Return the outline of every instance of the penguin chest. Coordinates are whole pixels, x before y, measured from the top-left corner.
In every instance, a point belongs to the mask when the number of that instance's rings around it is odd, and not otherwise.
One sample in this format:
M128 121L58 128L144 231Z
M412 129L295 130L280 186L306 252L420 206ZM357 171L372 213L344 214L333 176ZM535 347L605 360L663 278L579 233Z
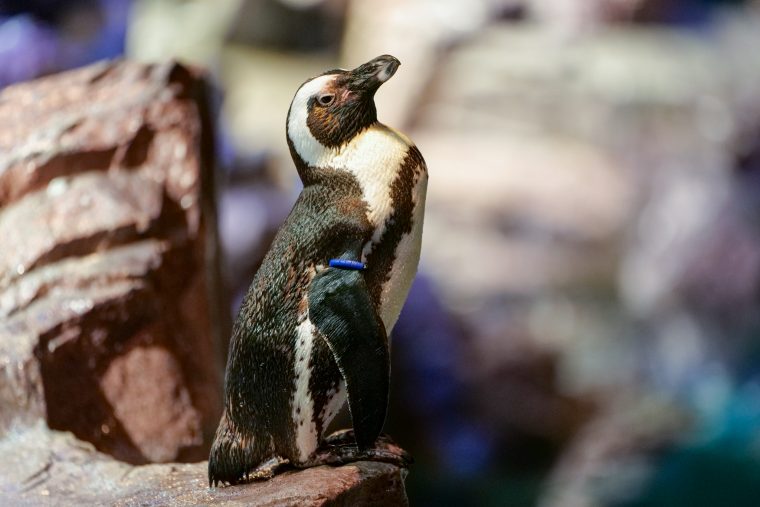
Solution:
M389 334L398 318L416 273L420 256L427 182L427 175L424 164L421 160L418 164L405 169L408 173L399 175L398 184L393 188L389 197L382 223L377 229L372 241L365 249L365 261L373 272L374 283L378 284L379 298L379 314Z
M424 160L419 151L409 139L398 131L381 124L376 124L356 137L343 148L314 159L314 165L341 169L353 174L362 190L362 197L367 206L367 219L374 227L374 233L363 249L362 260L368 267L367 277L371 290L380 292L375 294L380 315L388 333L396 322L416 272L419 259L427 182L427 172Z

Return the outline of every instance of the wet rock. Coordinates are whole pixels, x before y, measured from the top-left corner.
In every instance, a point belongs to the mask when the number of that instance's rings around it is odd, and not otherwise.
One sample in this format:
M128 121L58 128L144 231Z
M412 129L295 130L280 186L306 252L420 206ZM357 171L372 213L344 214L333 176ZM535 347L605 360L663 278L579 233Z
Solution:
M194 73L177 64L145 65L129 62L107 62L5 89L0 95L0 236L3 240L0 267L0 433L44 421L53 429L69 431L107 454L132 463L204 459L219 416L221 391L219 343L224 321L213 314L227 305L216 296L216 245L211 134L207 121L203 83Z

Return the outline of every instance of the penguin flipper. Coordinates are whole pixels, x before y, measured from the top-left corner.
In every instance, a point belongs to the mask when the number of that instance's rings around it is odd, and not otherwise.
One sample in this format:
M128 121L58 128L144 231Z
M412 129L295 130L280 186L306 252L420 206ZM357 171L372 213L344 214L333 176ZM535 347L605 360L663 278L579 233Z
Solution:
M315 276L309 288L309 318L327 342L345 382L356 441L359 449L368 449L374 444L382 429L386 415L389 389L390 359L386 330L373 305L362 272L327 267Z

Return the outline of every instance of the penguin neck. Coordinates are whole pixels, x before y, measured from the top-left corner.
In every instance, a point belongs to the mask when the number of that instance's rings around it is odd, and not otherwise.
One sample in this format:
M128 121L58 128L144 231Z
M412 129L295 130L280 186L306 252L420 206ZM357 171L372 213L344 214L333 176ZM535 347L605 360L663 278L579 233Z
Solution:
M392 210L391 187L401 168L404 160L412 145L411 141L402 134L376 121L343 145L335 148L309 146L305 149L301 149L310 142L296 142L288 135L288 142L292 157L305 187L320 182L326 175L335 171L348 173L356 179L361 189L362 197L368 206L367 219L376 227L382 226Z
M300 177L305 186L314 182L316 177L313 173L315 169L346 169L339 166L341 160L362 135L373 128L387 128L375 120L359 129L357 134L341 144L330 146L321 143L312 133L309 127L291 119L287 123L287 141L290 152Z

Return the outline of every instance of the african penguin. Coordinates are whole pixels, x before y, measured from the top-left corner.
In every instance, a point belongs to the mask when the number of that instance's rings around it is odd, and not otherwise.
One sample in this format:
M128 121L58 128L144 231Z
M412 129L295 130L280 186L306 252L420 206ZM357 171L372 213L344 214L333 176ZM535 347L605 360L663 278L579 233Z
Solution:
M388 336L398 317L414 277L419 260L427 180L427 167L418 149L406 136L378 122L373 97L379 86L393 76L401 62L386 54L350 70L332 70L305 82L296 93L289 109L286 126L288 144L304 189L275 238L252 282L233 327L225 379L225 406L209 457L209 482L235 484L250 478L268 478L283 463L301 467L368 459L402 462L407 457L375 447L386 416L390 369ZM343 432L324 439L325 429L347 399L352 419L354 434ZM341 445L328 445L333 437Z

